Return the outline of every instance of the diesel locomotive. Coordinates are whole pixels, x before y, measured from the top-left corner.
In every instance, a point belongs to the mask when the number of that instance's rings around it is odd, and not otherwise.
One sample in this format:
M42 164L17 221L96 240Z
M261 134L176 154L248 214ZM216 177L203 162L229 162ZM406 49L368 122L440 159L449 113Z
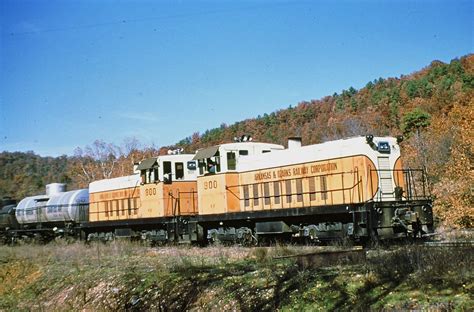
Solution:
M200 149L194 154L176 154L154 157L135 164L134 175L91 182L88 189L67 192L58 184L49 185L46 194L23 199L16 207L10 203L1 209L0 233L7 241L26 236L54 237L67 235L76 236L86 240L107 240L123 237L155 243L195 243L222 242L250 244L268 240L292 240L316 243L337 239L349 239L355 241L372 241L424 236L433 232L432 202L423 169L404 168L400 150L401 137L376 137L369 135L303 146L300 138L289 138L288 148L275 144L255 142L245 135L233 142Z

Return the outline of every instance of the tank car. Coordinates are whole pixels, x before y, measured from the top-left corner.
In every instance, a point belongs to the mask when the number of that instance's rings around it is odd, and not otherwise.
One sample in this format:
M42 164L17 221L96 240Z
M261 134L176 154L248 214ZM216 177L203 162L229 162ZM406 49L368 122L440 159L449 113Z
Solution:
M3 197L0 201L0 240L3 240L4 244L8 242L12 235L12 231L18 229L19 225L16 219L15 214L16 201L10 197Z
M46 194L27 197L21 200L16 208L15 213L16 218L19 224L18 228L15 232L15 236L37 237L46 240L62 235L77 235L76 227L80 222L88 221L88 211L89 193L88 189L82 189L70 191L66 191L66 184L55 183L46 185Z

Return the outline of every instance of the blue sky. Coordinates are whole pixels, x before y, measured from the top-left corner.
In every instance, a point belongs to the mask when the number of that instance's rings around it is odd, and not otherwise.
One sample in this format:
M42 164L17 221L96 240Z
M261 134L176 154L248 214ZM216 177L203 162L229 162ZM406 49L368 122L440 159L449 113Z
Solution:
M100 139L120 145L125 138L135 137L146 145L170 145L192 134L284 108L304 100L318 99L350 87L360 88L377 77L397 77L420 69L436 59L444 62L473 52L473 1L164 1L34 0L1 0L0 5L0 150L15 151L33 151L43 156L71 155L76 147L82 147Z

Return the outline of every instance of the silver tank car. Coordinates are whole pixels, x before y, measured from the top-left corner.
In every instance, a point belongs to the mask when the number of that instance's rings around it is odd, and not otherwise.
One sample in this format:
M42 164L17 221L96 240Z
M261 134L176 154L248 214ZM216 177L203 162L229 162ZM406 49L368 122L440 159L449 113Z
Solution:
M47 222L68 221L73 221L75 222L83 220L79 214L79 207L88 203L89 199L89 193L88 189L80 189L78 190L61 193L51 196L46 205L45 210L45 218Z
M17 219L18 223L23 224L44 222L46 220L42 216L42 207L44 207L49 198L45 195L38 195L36 196L27 197L21 200L17 206L15 214Z
M27 197L20 201L15 212L17 220L21 224L29 224L51 222L74 222L81 221L85 218L79 212L79 207L82 205L87 205L89 200L89 194L88 189L83 189L66 192L64 192L65 188L64 184L54 183L46 186L47 195L40 195Z

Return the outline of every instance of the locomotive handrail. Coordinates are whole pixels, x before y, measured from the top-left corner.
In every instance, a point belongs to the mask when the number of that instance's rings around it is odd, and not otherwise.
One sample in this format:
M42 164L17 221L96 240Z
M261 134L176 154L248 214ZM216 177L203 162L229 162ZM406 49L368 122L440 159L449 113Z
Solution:
M179 188L177 191L178 195L176 198L171 190L168 194L172 199L176 200L175 204L173 208L173 216L176 216L181 214L180 207L180 203L181 197L180 199L181 194L192 194L191 199L192 197L192 205L193 211L196 211L196 207L195 196L193 195L197 195L197 190L196 192L193 188L191 191L179 191ZM176 214L176 205L178 205L178 214Z
M362 180L359 176L359 172L356 170L352 171L334 173L330 173L323 175L314 175L289 179L274 181L263 182L242 184L226 186L225 189L235 196L239 201L246 200L268 198L274 198L286 196L305 195L320 194L331 194L331 203L334 203L333 194L337 192L342 192L343 196L343 204L347 204L345 197L345 192L353 190L357 187L357 195L359 202L362 196L361 191L360 185L362 184ZM265 196L263 192L259 192L259 195L247 198L240 197L239 195L232 191L232 188L237 188L246 186L250 186L256 184L261 184L275 182L281 183L284 181L292 181L302 179L306 179L320 177L324 177L336 175L342 175L342 185L344 180L343 176L348 174L355 175L356 181L352 186L339 188L334 189L320 190L298 192L284 193L280 193L279 195L275 195ZM351 197L349 203L353 203L353 196L351 192ZM323 203L327 204L327 198L325 198ZM304 206L304 196L302 201Z
M403 183L405 190L402 189L402 194L406 194L405 196L401 195L401 201L404 197L406 201L407 200L425 199L431 196L427 194L425 169L417 169L407 168L405 169L370 169L369 174L372 190L374 186L373 183L372 172L376 172L378 177L380 177L379 173L384 172L389 172L392 174L390 178L395 182L397 188ZM394 198L397 198L397 192L401 192L395 188L392 192L384 192L380 189L380 185L375 185L379 190L374 197L378 200L382 200L384 195L388 195ZM398 180L399 176L395 174L400 172L403 176L401 181ZM422 176L416 179L415 174L419 174ZM421 194L418 193L420 187L421 189Z
M349 171L333 173L330 173L322 175L316 175L306 176L294 178L286 179L275 181L266 181L269 182L278 182L282 181L303 179L310 178L323 177L335 175L348 174L357 174L358 176L358 171L356 170L352 171ZM256 182L258 183L253 183L241 184L226 186L226 188L236 187L243 186L247 186L259 183L266 183L264 182Z

